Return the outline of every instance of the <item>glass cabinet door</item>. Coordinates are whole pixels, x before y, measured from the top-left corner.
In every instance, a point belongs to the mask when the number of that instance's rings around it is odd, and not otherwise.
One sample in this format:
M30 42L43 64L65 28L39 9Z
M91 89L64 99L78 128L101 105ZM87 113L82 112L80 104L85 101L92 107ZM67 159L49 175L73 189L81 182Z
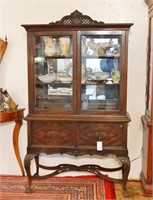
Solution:
M72 58L73 54L72 49L72 36L59 36L55 35L45 36L38 36L40 35L34 37L34 54L35 76L35 104L36 109L43 109L58 110L72 109L73 84L73 67Z
M118 34L117 36L105 34L103 35L81 35L81 58L82 66L81 64L82 72L81 78L82 92L82 103L81 110L119 110L119 104L120 98L119 100L120 93L119 95L120 85L120 58L121 38Z

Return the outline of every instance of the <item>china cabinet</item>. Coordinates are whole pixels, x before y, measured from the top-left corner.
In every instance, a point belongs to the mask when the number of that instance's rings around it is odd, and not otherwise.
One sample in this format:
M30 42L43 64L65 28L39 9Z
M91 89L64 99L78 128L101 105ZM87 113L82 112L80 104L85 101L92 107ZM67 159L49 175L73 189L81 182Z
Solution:
M127 145L127 126L130 118L126 110L127 84L127 73L128 33L132 24L107 24L93 20L88 16L83 14L76 10L69 15L63 17L61 20L54 23L30 25L21 25L27 30L28 62L29 100L29 113L26 117L28 128L28 145L24 163L29 180L29 192L32 180L52 176L67 171L85 171L94 173L100 177L111 181L122 182L123 184L124 195L128 196L126 185L130 168ZM57 166L45 166L40 163L39 156L41 153L50 154L68 154L76 157L86 155L91 155L91 158L96 155L102 156L109 155L115 155L118 159L121 166L112 168L104 168L96 163L94 165L90 163L83 165L61 164ZM116 179L103 174L102 172L113 172L121 170L122 178ZM30 167L30 163L34 158L36 165L36 173L32 175ZM44 176L39 173L39 168L52 171Z
M149 27L148 46L147 72L146 83L147 81L146 88L146 109L145 114L142 118L143 126L143 145L142 164L142 170L140 175L142 186L144 193L145 196L153 196L153 128L152 130L153 122L153 0L146 0L146 2L149 8Z

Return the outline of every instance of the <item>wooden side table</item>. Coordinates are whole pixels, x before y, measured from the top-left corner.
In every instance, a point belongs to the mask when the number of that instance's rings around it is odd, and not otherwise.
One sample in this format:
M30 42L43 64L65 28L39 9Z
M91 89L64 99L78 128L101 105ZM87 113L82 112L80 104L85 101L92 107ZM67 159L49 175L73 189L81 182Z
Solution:
M22 123L24 115L24 113L23 115L25 109L19 109L12 111L0 112L0 123L9 122L14 121L15 123L15 125L13 131L13 144L15 155L17 159L19 166L23 176L25 176L25 174L23 166L20 155L18 143L19 133Z

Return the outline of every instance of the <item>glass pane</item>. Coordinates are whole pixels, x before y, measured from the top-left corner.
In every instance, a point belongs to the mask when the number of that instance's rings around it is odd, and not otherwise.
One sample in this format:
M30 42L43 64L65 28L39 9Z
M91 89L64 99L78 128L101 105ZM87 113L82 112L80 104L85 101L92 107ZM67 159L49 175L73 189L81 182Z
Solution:
M82 51L82 74L81 78L82 84L82 110L88 110L86 109L97 110L114 110L119 109L119 99L120 67L120 48L121 40L120 36L96 35L94 36L89 35L85 35L81 37Z
M35 36L35 50L34 48L35 54L35 87L36 109L52 109L56 110L58 109L62 110L68 109L72 109L72 94L73 92L72 87L73 83L72 66L72 50L71 46L72 38L71 36Z

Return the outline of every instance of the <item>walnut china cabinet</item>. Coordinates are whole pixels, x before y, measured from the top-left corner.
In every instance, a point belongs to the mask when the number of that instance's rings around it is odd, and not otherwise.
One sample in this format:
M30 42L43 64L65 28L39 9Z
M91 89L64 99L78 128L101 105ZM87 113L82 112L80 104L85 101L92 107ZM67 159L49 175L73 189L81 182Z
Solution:
M29 181L29 191L33 179L45 178L67 171L85 171L93 173L100 177L111 181L122 182L123 186L124 195L128 196L126 185L130 168L127 145L127 126L130 118L126 110L127 84L127 65L128 43L128 32L132 24L107 24L93 20L88 16L83 14L76 10L69 15L63 17L60 21L43 25L21 25L27 30L28 61L29 99L29 113L26 118L28 126L28 141L27 154L25 157L25 167ZM40 163L39 156L41 153L50 154L68 154L74 156L91 155L91 158L95 155L103 156L113 154L119 159L120 166L112 168L104 168L100 165L87 163L86 165L61 164L57 166L45 166ZM118 179L112 178L105 175L101 172L113 172L121 170L122 178ZM33 176L30 168L30 162L34 159L36 163L36 172ZM42 176L39 172L40 168L52 171L48 175Z
M142 186L144 193L145 196L153 196L153 128L152 130L153 122L153 0L145 0L149 8L149 29L148 46L148 50L147 69L147 74L146 81L147 79L146 90L146 109L145 114L142 118L143 126L143 148L142 163L142 167L141 176L140 174Z

